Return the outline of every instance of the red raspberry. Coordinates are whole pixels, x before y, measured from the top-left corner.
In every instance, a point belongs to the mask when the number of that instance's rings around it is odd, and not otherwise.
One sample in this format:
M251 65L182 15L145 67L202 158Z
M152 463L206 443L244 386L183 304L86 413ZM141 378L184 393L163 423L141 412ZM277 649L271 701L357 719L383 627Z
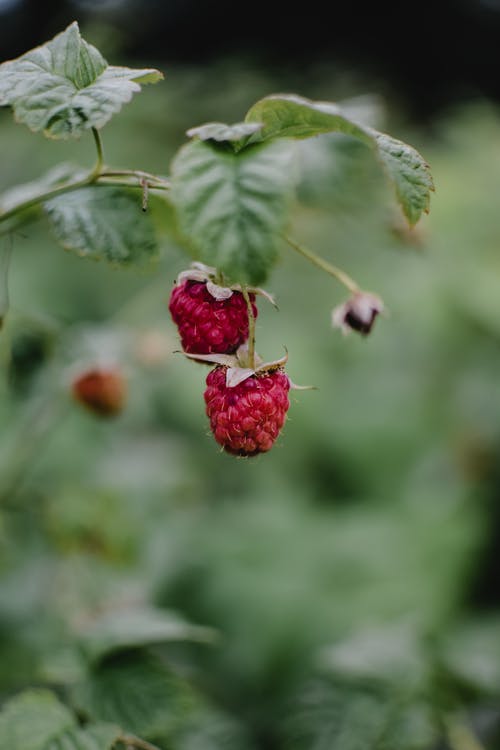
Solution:
M122 411L126 396L126 382L119 371L110 369L106 370L95 368L87 371L78 377L72 384L73 397L88 409L99 416L107 417L114 416Z
M226 299L218 300L207 291L206 283L192 280L188 280L174 287L169 304L169 310L174 321L178 327L184 352L195 354L234 353L248 338L248 312L245 300L241 292L235 291ZM254 294L249 294L255 318L258 313Z
M289 406L288 393L290 386L289 378L282 369L257 373L247 378L234 387L226 387L226 367L217 367L206 377L207 388L204 394L206 410L215 439L227 452L241 456L253 456L271 449L284 423Z

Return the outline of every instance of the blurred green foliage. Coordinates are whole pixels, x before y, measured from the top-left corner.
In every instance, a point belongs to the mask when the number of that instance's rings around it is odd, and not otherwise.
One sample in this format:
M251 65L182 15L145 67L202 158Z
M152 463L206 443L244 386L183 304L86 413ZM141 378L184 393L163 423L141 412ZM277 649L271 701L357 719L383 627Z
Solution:
M303 170L294 217L293 234L383 297L389 312L367 340L342 336L330 329L330 309L344 298L341 289L286 249L268 287L279 301L280 313L261 303L257 329L258 349L267 360L290 350L288 371L294 382L315 384L319 390L294 394L284 434L270 454L246 462L220 453L208 434L202 395L206 370L172 353L178 346L166 304L173 280L187 262L173 240L163 244L161 261L151 274L116 270L61 252L40 222L16 235L10 283L11 308L0 341L2 376L0 387L0 694L6 698L29 686L49 685L84 719L117 723L165 748L192 750L231 747L431 750L439 740L454 750L469 750L476 737L490 750L500 747L500 606L491 549L499 533L500 343L500 117L486 104L451 113L428 134L391 131L415 144L431 163L437 190L429 216L410 234L391 212L391 197L367 149L343 136L325 136L300 146ZM186 128L207 120L237 121L252 101L280 87L280 81L262 80L244 72L179 71L157 90L148 90L103 132L107 163L165 174ZM117 355L129 376L128 410L115 421L100 422L71 403L67 389L72 366L103 352ZM0 188L28 181L61 159L92 164L91 138L74 144L43 142L15 125L8 112L0 112L0 136L4 145ZM135 622L150 611L155 622L93 663L88 662L87 629L110 615ZM194 640L188 626L179 639L149 637L158 619L173 609L191 622L216 629L216 639Z

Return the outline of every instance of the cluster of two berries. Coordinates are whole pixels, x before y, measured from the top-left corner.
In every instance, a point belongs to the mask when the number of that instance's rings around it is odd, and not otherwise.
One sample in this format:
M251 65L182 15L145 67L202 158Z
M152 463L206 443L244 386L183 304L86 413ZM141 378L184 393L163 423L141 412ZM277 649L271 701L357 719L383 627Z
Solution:
M267 364L257 361L249 340L253 335L253 324L258 314L255 298L256 293L266 294L261 290L252 289L244 290L238 285L228 287L215 283L216 270L197 263L191 269L180 274L170 298L169 311L178 328L184 353L194 360L216 365L207 377L204 398L212 432L217 442L230 454L249 457L270 450L283 427L289 405L288 393L292 385L283 367L286 359Z

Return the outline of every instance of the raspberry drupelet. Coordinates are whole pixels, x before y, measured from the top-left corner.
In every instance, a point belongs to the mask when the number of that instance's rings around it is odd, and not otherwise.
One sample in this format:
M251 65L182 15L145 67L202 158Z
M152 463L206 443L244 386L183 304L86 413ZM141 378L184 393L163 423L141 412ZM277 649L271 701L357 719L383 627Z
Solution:
M226 383L227 367L217 367L209 373L206 381L207 387L204 396L206 404L206 410L215 439L227 452L236 455L250 457L270 450L283 427L289 405L288 392L290 388L290 381L282 368L252 375L233 387L228 387Z

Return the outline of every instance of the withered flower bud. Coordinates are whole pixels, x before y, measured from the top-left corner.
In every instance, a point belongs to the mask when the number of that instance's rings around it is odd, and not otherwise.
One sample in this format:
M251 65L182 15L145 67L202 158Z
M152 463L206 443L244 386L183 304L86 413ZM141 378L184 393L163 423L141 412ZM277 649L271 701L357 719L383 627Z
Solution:
M345 335L351 330L357 331L363 335L369 334L372 328L378 314L382 312L384 308L381 298L371 293L361 291L356 293L345 302L335 308L332 312L332 325L341 329Z

